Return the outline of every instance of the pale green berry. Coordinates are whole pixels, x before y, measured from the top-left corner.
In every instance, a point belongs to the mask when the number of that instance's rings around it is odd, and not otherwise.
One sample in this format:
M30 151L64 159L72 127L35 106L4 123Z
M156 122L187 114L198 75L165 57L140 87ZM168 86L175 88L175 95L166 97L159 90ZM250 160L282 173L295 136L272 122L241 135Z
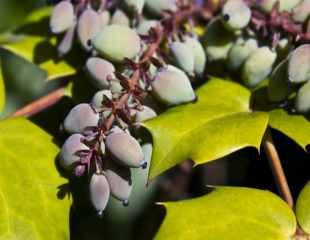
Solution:
M110 189L109 184L106 178L103 174L95 174L91 177L90 186L90 198L91 202L96 210L97 210L99 216L101 216L107 205L109 200L110 194Z
M288 59L285 59L274 69L270 77L270 80L268 86L268 92L269 100L273 102L280 102L285 100L292 93L293 89L290 85L288 79L288 72L287 67L288 69Z
M66 169L71 169L73 164L79 162L80 158L76 153L79 151L85 150L89 150L89 147L84 144L83 141L84 137L80 134L73 134L66 140L61 149L60 154L60 162L59 162L62 167Z
M236 71L240 69L250 54L258 48L257 41L254 39L250 39L242 43L236 44L231 48L228 54L227 64L229 69L233 71Z
M91 50L91 46L89 45L89 41L99 32L101 28L101 24L99 14L98 16L97 12L90 8L88 8L81 14L78 21L77 30L77 34L80 42L83 48L88 51Z
M280 0L279 3L279 9L281 12L286 11L290 12L301 0ZM259 8L266 13L270 13L273 7L276 3L279 0L259 0L258 3Z
M156 15L160 15L165 11L169 11L176 12L178 8L177 7L177 1L175 0L146 0L145 4L147 8L152 14Z
M116 164L112 159L108 159L104 170L104 174L106 177L110 187L110 191L113 197L125 203L128 203L129 198L133 187L132 183L131 172L130 168Z
M188 44L181 42L175 41L177 42L172 42L170 45L170 49L174 60L179 67L183 70L190 75L193 75L194 67L194 53L192 49Z
M134 168L144 167L145 164L143 156L142 150L137 140L128 134L126 133L121 133L115 132L117 133L112 133L107 136L106 141L106 146L109 151L115 160L122 165Z
M133 10L139 14L141 14L145 3L145 0L125 0L125 2L128 7L133 9Z
M114 78L115 78L115 68L113 64L108 61L101 58L96 57L92 57L87 60L86 65L86 69L91 78L96 86L101 89L102 88L109 88L110 84L109 81Z
M137 28L137 30L138 34L143 35L147 35L152 27L153 28L154 28L160 23L156 20L142 20L144 21L140 22Z
M193 37L185 36L184 39L185 43L191 47L194 55L194 70L195 74L201 75L204 72L206 63L206 54L204 49L202 45L199 40Z
M122 10L118 9L119 10L116 10L112 16L111 20L111 24L114 25L119 25L128 26L130 25L130 21L128 17Z
M295 21L300 23L305 22L308 18L309 20L310 12L310 0L304 0L298 4L293 10L292 16Z
M68 53L72 48L74 38L75 28L75 24L73 24L67 31L64 36L57 49L60 57Z
M239 30L244 28L249 24L251 16L251 11L247 4L242 0L228 0L224 5L222 9L222 13L224 25L229 29L234 30Z
M310 44L303 44L294 50L291 54L289 60L288 71L289 77L289 81L293 83L299 83L303 82L308 81L310 80Z
M91 103L94 108L99 109L103 107L103 103L108 99L112 100L112 92L109 90L100 90L102 91L98 91L93 97Z
M242 71L242 77L244 82L246 86L250 87L254 87L256 86L269 75L272 69L272 67L276 59L277 55L276 53L271 50L267 47L260 47L251 53L245 62Z
M151 108L147 106L142 106L142 110L138 110L135 115L135 122L138 123L154 118L157 116L156 112Z
M205 37L204 39L204 43L206 46L206 51L207 57L210 62L215 61L223 60L227 58L228 53L233 44L234 38L234 37L231 32L230 32L225 28L223 26L220 19L216 18L209 23L206 29Z
M162 102L168 105L176 105L193 101L196 97L194 91L192 87L189 79L185 73L181 70L176 68L178 70L172 70L166 67L160 68L151 84L152 88L152 92L155 97Z
M68 1L65 0L60 2L54 7L50 20L50 28L52 32L57 34L63 32L67 30L74 24L75 18L73 5Z
M310 110L310 81L308 81L299 89L297 93L295 105L296 109L297 112L302 113L308 113Z
M93 108L88 104L83 103L75 106L69 113L66 117L64 121L64 127L67 132L72 133L80 133L84 131L87 127L97 127L99 120L99 114L95 112Z
M126 57L131 59L135 57L140 51L141 47L141 43L140 38L137 33L133 30L126 26L116 25L108 25L96 35L93 40L93 44L94 48L98 51L100 55L107 58L112 61L118 62L122 62Z
M101 25L101 29L106 26L109 25L111 16L109 11L105 11L107 10L100 12L99 15Z

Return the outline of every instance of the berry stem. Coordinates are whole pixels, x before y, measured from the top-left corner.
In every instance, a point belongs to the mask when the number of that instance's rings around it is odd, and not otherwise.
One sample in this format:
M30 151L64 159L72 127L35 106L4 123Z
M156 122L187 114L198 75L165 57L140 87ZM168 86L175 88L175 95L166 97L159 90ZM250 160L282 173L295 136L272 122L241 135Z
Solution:
M13 113L10 117L29 117L34 115L42 111L60 101L62 97L66 96L66 91L65 87L60 87L62 88L57 89L42 97L32 102Z
M267 132L263 141L263 147L267 156L270 166L272 171L279 191L281 196L287 203L292 209L294 205L293 199L287 182L287 181L279 156L272 138L269 132Z

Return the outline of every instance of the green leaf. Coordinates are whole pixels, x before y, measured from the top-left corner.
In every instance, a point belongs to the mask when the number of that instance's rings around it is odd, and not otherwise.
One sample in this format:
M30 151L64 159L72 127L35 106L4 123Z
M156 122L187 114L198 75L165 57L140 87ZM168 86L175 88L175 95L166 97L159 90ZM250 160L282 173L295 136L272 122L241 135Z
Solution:
M274 110L269 113L270 117L270 121L269 123L271 127L281 132L286 135L292 139L298 144L305 149L305 148L310 142L310 134L309 136L310 128L310 122L304 116L300 115L291 115L289 114L283 110L277 109L279 110Z
M58 152L58 148L53 142L53 138L27 120L23 119L11 119L0 122L0 152L1 158L0 162L1 166L0 181L0 239L54 240L69 239L69 202L67 198L62 200L58 199L57 195L60 185L64 184L65 179L61 178L55 167L55 157Z
M0 60L0 113L1 113L4 107L5 101L5 92L4 81L2 71L2 67L1 58Z
M48 32L49 30L48 20L51 13L52 8L43 8L36 11L27 18L25 22L21 27L16 30L15 35L16 40L9 43L2 45L2 48L6 49L19 56L39 66L39 67L47 72L48 80L50 80L62 77L73 75L76 71L72 64L68 59L64 60L57 57L57 40L55 36L51 37Z
M296 229L296 220L293 212L285 202L271 192L255 189L231 187L221 187L204 196L194 199L176 202L163 203L167 210L167 214L163 222L155 239L159 240L163 239L189 239L194 240L199 239L216 240L220 239L239 240L290 240Z
M251 112L249 107L250 99L250 92L239 84L229 81L214 78L196 91L198 99L196 103L175 107L162 114L158 117L144 123L144 125L151 133L153 138L154 148L150 171L150 178L153 178L177 164L189 158L193 160L196 164L200 164L217 159L247 146L259 147L268 122L268 114L261 112Z
M310 180L305 186L299 195L296 204L296 215L298 222L301 227L306 233L310 234Z

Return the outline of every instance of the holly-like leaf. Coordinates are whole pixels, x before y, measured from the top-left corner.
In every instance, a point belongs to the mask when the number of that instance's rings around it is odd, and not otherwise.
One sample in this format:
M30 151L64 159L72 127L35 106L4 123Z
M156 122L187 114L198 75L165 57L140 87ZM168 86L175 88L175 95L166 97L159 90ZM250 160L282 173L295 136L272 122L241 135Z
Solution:
M194 103L176 107L169 110L158 117L144 123L144 126L149 130L152 135L154 144L154 148L149 177L153 178L177 164L189 158L193 160L196 164L200 164L217 159L247 146L259 147L268 122L268 114L261 112L251 112L249 107L250 99L250 92L239 84L226 80L217 79L213 78L196 92L199 101Z
M309 143L310 145L310 122L304 116L300 115L291 115L284 111L285 110L276 109L278 110L274 110L269 113L270 117L270 121L269 123L271 127L281 132L286 135L292 139L298 144L305 149L305 148Z
M298 222L301 227L306 233L310 234L310 180L305 186L298 197L296 204L296 215Z
M221 187L204 196L194 199L176 202L170 202L162 204L166 207L167 212L166 216L155 239L159 240L170 239L189 239L193 240L200 239L216 240L220 239L239 240L290 240L296 229L296 222L294 214L287 204L278 197L270 192L261 190L245 188L229 187Z
M67 197L63 199L58 199L57 194L60 186L65 183L65 179L61 178L55 167L55 157L59 151L57 147L52 141L52 137L26 119L11 119L0 122L0 163L1 167L0 180L0 239L55 240L64 240L69 239L69 202Z
M15 41L10 42L3 45L1 47L37 65L42 69L46 71L48 80L54 79L67 76L73 75L76 71L73 65L72 58L64 60L59 58L57 54L57 41L56 37L49 34L49 25L48 23L52 8L43 8L36 11L27 18L24 24L15 31Z
M2 72L2 67L1 58L0 61L0 113L1 113L4 107L5 101L5 90Z

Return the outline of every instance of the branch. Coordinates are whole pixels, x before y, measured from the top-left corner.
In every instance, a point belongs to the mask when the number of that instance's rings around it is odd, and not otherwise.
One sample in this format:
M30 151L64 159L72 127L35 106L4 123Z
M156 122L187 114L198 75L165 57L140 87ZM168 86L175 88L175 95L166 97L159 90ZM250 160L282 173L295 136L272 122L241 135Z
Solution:
M58 102L64 95L65 97L66 90L65 92L65 87L63 87L58 89L32 102L13 113L10 117L20 117L18 116L28 117L32 116L42 111Z
M277 185L279 191L281 196L287 203L292 209L294 205L293 199L287 182L287 180L285 174L283 170L279 156L271 136L270 133L267 133L264 139L263 143L263 147L267 156L271 168Z

